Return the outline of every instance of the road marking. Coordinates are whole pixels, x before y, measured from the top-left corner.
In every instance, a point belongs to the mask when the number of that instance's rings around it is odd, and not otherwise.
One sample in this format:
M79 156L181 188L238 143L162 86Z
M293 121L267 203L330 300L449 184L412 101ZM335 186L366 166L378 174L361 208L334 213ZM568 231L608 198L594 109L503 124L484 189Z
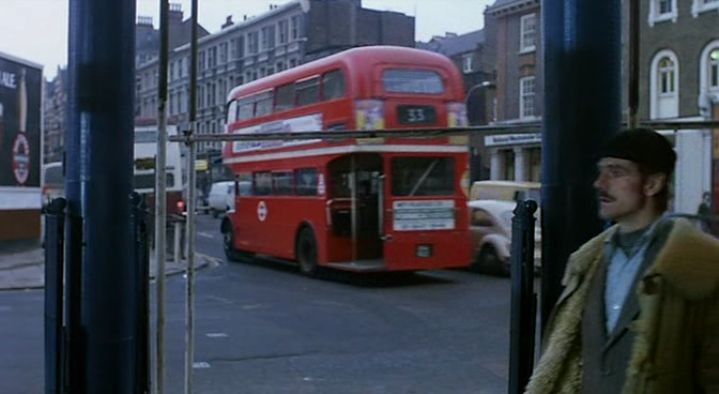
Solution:
M201 232L197 232L197 235L201 237L208 238L215 238L215 234L213 233L206 232L200 231Z
M207 362L194 362L193 364L193 368L196 369L206 369L210 368L210 364Z
M246 310L264 308L262 307L266 307L266 305L262 304L248 304L250 305L245 305L241 306L241 309Z
M206 336L210 338L222 338L227 337L229 336L225 333L207 333Z

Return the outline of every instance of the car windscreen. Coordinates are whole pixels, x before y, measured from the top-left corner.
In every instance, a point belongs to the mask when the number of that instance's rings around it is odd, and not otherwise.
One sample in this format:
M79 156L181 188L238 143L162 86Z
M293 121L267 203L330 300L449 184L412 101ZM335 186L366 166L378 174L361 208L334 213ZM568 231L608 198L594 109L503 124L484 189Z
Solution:
M453 158L449 157L401 157L399 158L393 158L391 162L392 174L392 194L395 196L427 196L450 195L454 194L454 168L455 162Z
M153 189L155 186L155 173L149 173L147 174L138 174L134 175L133 184L133 189ZM172 187L174 184L174 174L168 172L166 175L166 183L167 187Z

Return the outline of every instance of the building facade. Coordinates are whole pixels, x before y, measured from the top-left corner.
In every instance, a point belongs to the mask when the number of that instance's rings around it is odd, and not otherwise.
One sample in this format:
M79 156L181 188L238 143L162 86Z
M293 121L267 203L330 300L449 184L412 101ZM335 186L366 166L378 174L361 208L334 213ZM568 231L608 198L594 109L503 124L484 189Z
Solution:
M465 92L468 120L470 125L484 125L495 121L495 108L494 91L495 87L494 64L487 61L485 45L485 35L483 29L460 35L448 32L443 36L434 36L428 43L417 42L417 48L438 52L452 59L462 74ZM489 160L484 144L484 138L480 136L470 135L469 139L470 159L470 177L472 181L489 178Z
M641 20L640 31L641 39L639 64L640 74L640 94L639 119L661 119L685 121L719 119L719 0L643 0L640 4ZM678 155L674 187L674 209L683 212L696 213L706 194L713 195L713 213L717 213L719 204L719 133L708 130L682 130L672 134Z
M486 55L496 66L494 124L517 124L540 121L542 113L543 70L542 66L540 4L540 0L498 0L485 10ZM518 135L486 136L484 142L490 158L490 180L540 181L541 137L537 134L516 134Z
M44 102L43 110L44 122L43 140L44 144L44 163L59 162L63 159L67 104L68 80L67 69L59 67L56 75L51 81L45 80L43 92ZM151 17L138 16L135 28L135 60L136 70L143 64L155 61L159 57L160 37L160 31L153 27L153 21ZM168 33L169 47L174 48L188 43L190 39L191 20L183 20L183 13L180 4L169 4L168 21ZM202 37L209 34L202 26L198 26L198 36ZM136 108L134 113L138 114L138 97L135 101ZM141 82L136 74L137 91ZM155 98L151 105L156 108L157 103ZM155 77L154 83L158 82Z
M58 67L56 76L50 81L44 80L43 95L43 127L43 150L43 163L61 162L63 160L66 116L67 100L67 69Z

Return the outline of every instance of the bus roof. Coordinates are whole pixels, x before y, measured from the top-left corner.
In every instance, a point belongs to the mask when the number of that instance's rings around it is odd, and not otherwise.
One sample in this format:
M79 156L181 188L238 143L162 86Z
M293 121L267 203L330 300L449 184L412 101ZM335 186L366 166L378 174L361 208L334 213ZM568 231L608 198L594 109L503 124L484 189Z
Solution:
M306 77L312 76L343 64L347 68L356 70L361 66L365 68L369 65L384 63L391 59L391 63L420 65L424 64L443 65L451 72L456 72L459 79L459 75L453 62L444 55L429 51L413 48L397 46L364 46L350 49L279 72L233 88L228 95L228 101L239 96L243 96L256 93Z

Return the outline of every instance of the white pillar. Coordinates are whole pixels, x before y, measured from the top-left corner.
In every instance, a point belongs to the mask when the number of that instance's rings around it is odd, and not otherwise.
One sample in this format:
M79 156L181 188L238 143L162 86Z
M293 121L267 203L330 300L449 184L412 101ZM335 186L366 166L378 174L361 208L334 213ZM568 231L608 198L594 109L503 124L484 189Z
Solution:
M502 158L498 149L492 149L490 153L491 154L490 163L490 180L500 180L503 169L504 164Z
M514 147L515 167L514 169L515 173L515 181L527 181L527 160L526 149L519 147Z

